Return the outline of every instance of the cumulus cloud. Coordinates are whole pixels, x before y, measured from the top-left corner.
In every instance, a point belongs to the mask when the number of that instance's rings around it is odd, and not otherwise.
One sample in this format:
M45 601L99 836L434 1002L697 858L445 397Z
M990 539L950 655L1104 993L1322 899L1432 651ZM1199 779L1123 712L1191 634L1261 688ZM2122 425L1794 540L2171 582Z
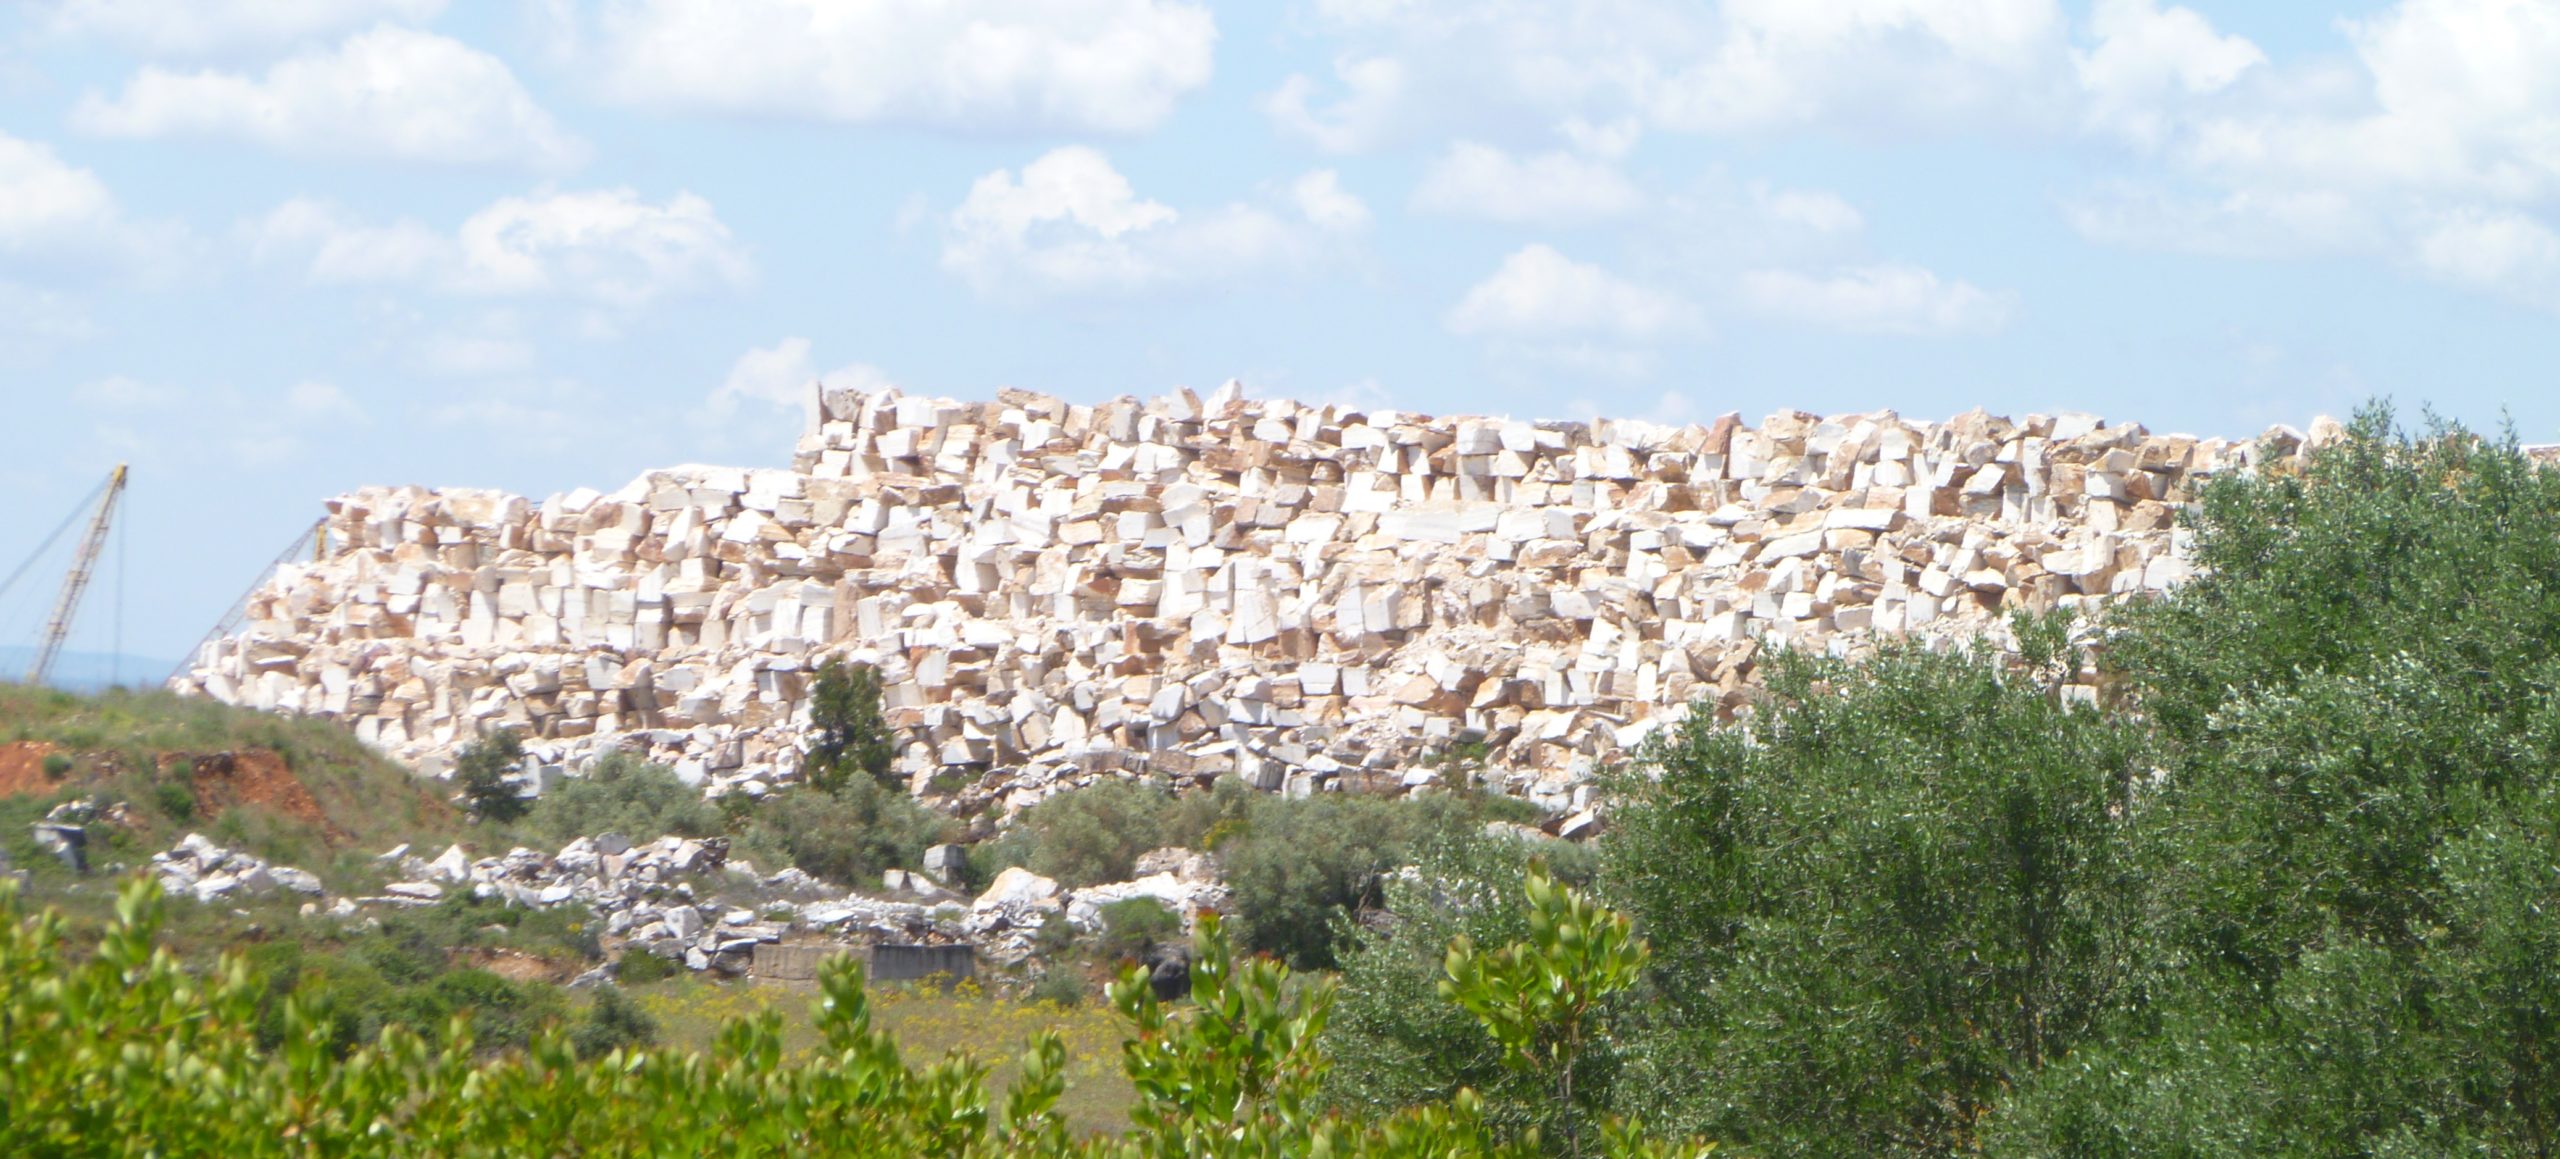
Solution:
M2068 27L2055 0L1864 0L1858 3L1809 4L1791 0L1727 0L1703 54L1684 66L1663 60L1667 73L1645 102L1657 124L1676 130L1723 132L1769 129L1839 120L1890 123L1958 123L1983 116L2013 116L2020 95L2048 91Z
M2065 219L2081 236L2103 244L2219 257L2286 258L2380 248L2389 240L2389 227L2357 199L2337 190L2236 189L2214 194L2180 193L2152 186L2118 183L2067 200L2063 207Z
M1828 191L1777 189L1763 185L1754 187L1754 202L1768 221L1825 235L1853 234L1865 227L1864 215L1846 200Z
M1448 328L1459 334L1537 337L1599 335L1625 339L1649 339L1694 326L1696 310L1677 296L1622 279L1596 264L1574 261L1548 245L1532 244L1511 253L1489 277L1470 288L1443 319Z
M1924 336L1993 333L2005 327L2016 308L2013 295L1986 291L1963 281L1949 281L1924 268L1902 264L1880 264L1823 276L1790 270L1764 270L1747 273L1742 281L1743 297L1749 306L1770 316L1853 333Z
M818 385L875 392L893 385L883 372L868 364L853 363L819 374L811 357L811 340L795 336L785 338L770 347L752 348L740 357L707 401L712 415L723 418L737 411L742 404L754 403L804 413L814 406Z
M1500 149L1471 141L1458 141L1433 162L1413 196L1414 208L1429 212L1510 223L1573 224L1623 216L1641 208L1647 199L1615 165L1562 150L1518 158Z
M2072 54L2078 79L2089 98L2088 121L2094 126L2118 131L2144 144L2155 144L2167 133L2168 105L2181 99L2219 92L2234 84L2245 72L2268 62L2264 52L2243 36L2219 34L2205 17L2185 7L2159 8L2154 0L2099 0L2091 14L2095 46Z
M295 264L315 284L417 284L446 292L487 295L557 295L619 308L635 308L668 296L743 284L753 274L750 263L708 201L685 192L653 205L628 188L506 197L474 214L449 235L410 219L372 225L329 203L301 199L288 202L242 229L254 256L266 262Z
M110 189L94 172L63 161L50 145L0 133L0 253L31 263L47 263L115 272L144 273L164 270L175 262L186 238L182 230L173 225L138 222L127 215Z
M2255 258L2368 255L2446 283L2549 308L2559 306L2542 217L2560 194L2560 9L2509 0L2401 0L2369 16L2339 22L2352 57L2285 67L2184 8L2159 9L2155 0L2108 0L2092 14L2098 45L2075 59L2090 96L2091 122L2153 147L2170 170L2065 199L2065 216L2081 234L2101 243Z
M1527 0L1359 0L1316 4L1311 24L1339 46L1332 85L1294 73L1263 98L1263 109L1279 129L1340 150L1372 148L1421 123L1487 124L1492 110L1584 119L1585 124L1631 120L1678 132L1756 132L1814 125L1866 129L2034 122L2069 95L2069 26L2056 0L1869 0L1813 4L1797 0L1618 0L1605 6L1567 10Z
M43 25L58 35L101 38L154 56L203 56L289 45L365 27L381 21L422 22L442 11L446 0L60 0L47 7Z
M2453 213L2425 228L2414 240L2413 252L2417 267L2432 277L2548 308L2560 305L2560 236L2542 222L2523 213L2472 209Z
M505 63L480 50L432 33L385 25L352 37L333 48L317 49L277 62L259 76L211 70L185 72L145 66L114 98L92 92L72 110L74 127L97 135L128 138L198 137L244 141L284 154L468 165L506 165L558 171L578 164L588 151L531 98Z
M1370 220L1365 203L1341 188L1337 175L1321 170L1300 177L1290 186L1279 210L1240 203L1190 214L1141 196L1103 153L1085 146L1054 149L1015 172L1003 169L983 176L945 219L941 265L986 294L1126 293L1306 267L1340 248L1343 239Z
M0 134L0 246L15 251L51 243L69 235L90 234L112 230L121 216L114 197L95 173L63 162L48 145Z
M1281 132L1308 141L1330 152L1357 152L1376 146L1388 136L1406 85L1406 67L1394 56L1345 57L1334 63L1334 74L1344 93L1320 108L1318 82L1303 74L1292 74L1259 102L1263 111Z
M903 123L973 131L1142 132L1162 123L1182 97L1205 86L1210 78L1217 27L1207 7L1184 0L1062 0L1030 6L991 0L878 0L854 5L823 0L608 0L568 20L561 51L613 98L646 106L860 123Z

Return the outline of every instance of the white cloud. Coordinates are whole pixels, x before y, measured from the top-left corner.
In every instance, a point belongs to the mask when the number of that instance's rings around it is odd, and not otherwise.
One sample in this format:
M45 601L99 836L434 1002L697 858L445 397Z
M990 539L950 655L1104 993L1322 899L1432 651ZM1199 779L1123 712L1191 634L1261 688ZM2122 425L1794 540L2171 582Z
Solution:
M1680 132L1736 133L1816 126L1867 131L1925 127L2067 123L2069 25L2057 0L1723 0L1612 0L1604 4L1560 5L1538 0L1364 0L1316 5L1311 25L1336 43L1337 99L1322 105L1317 81L1301 73L1288 76L1262 103L1277 127L1332 149L1366 149L1421 125L1487 127L1518 123L1522 116L1600 124L1634 121Z
M738 359L720 385L710 394L706 408L715 420L724 420L737 413L743 404L754 404L788 411L805 418L814 412L818 386L877 392L893 385L879 368L857 362L820 374L811 358L812 343L805 337L786 337L772 347L752 348Z
M2370 16L2340 21L2352 59L2281 66L2183 8L2157 9L2155 0L2110 0L2094 13L2099 44L2076 60L2090 94L2089 121L2157 148L2173 175L2113 184L2065 201L2065 215L2084 236L2109 244L2244 257L2373 256L2436 280L2545 307L2560 306L2560 269L2552 269L2544 216L2560 195L2560 8L2515 0L2401 0Z
M1101 152L1076 145L1053 150L1015 172L1002 169L982 177L945 219L941 265L988 295L1139 291L1302 267L1324 258L1370 218L1366 205L1344 190L1331 170L1300 176L1285 193L1286 213L1240 203L1188 214L1140 196Z
M332 49L317 49L276 63L260 77L210 70L183 72L145 66L114 99L92 92L73 109L72 124L85 132L128 139L191 136L244 141L285 154L469 165L514 165L550 170L566 169L582 161L588 149L554 122L498 58L441 35L386 25L352 37Z
M184 230L173 224L137 222L126 215L111 191L95 173L63 161L49 145L0 133L0 255L31 262L65 263L149 274L174 268L188 240Z
M2432 277L2547 307L2560 306L2560 236L2542 222L2518 212L2469 210L2453 214L2425 230L2413 243L2416 265Z
M1963 281L1946 281L1924 268L1900 264L1884 264L1848 270L1827 278L1790 270L1761 270L1743 276L1743 298L1752 307L1769 315L1823 327L1857 333L1925 336L1992 333L2004 328L2016 308L2013 295L1985 291Z
M744 283L750 275L750 265L707 199L681 192L661 205L646 204L633 190L624 188L504 198L465 221L458 233L467 284L488 293L565 292L617 305L635 306L664 295L691 289Z
M440 13L446 0L61 0L51 6L46 26L58 35L101 38L158 56L201 56L291 44L360 28L381 21L422 22Z
M367 225L339 206L314 199L297 198L284 203L245 229L255 260L304 264L310 282L327 285L377 283L450 278L457 258L453 241L422 223L405 219L385 225Z
M288 202L242 229L254 256L267 262L297 264L313 284L418 284L447 292L489 295L556 295L632 309L668 296L742 284L752 277L752 266L708 201L683 192L653 205L628 188L505 197L471 216L450 237L413 219L370 225L327 203L301 199Z
M1326 108L1316 108L1317 83L1303 74L1292 74L1260 101L1262 109L1279 130L1333 152L1359 152L1381 143L1389 134L1406 86L1406 68L1398 59L1386 56L1345 57L1336 61L1333 70L1346 93Z
M1312 224L1326 230L1341 231L1362 228L1370 222L1371 214L1364 202L1341 187L1339 176L1334 170L1312 171L1300 177L1291 186L1292 197L1301 214Z
M2267 63L2265 53L2243 36L2218 34L2206 18L2182 6L2161 10L2153 0L2098 0L2091 17L2096 47L2073 53L2074 66L2091 103L2087 115L2091 125L2116 131L2144 144L2157 143L2168 129L2166 103L2225 90L2250 69Z
M862 123L899 123L981 131L1143 132L1163 122L1180 98L1208 84L1217 30L1207 7L1181 0L1059 0L1033 5L984 0L607 0L590 19L572 18L565 54L614 98L641 105Z
M66 235L105 233L116 228L119 214L114 197L94 173L62 162L49 146L0 133L0 249L21 250L54 243Z
M1754 188L1754 198L1761 212L1772 221L1826 235L1855 233L1864 227L1865 219L1858 209L1836 194L1818 190L1779 190L1761 186Z
M1413 206L1424 211L1510 223L1571 224L1623 216L1644 206L1646 197L1613 164L1560 151L1517 158L1495 147L1460 140L1434 161L1413 196Z
M1649 339L1692 327L1696 322L1696 310L1678 297L1622 279L1595 264L1574 261L1547 245L1531 244L1509 255L1491 276L1471 288L1443 319L1448 328L1459 334L1543 337L1594 334L1626 339Z
M2382 248L2390 239L2387 225L2351 196L2334 190L2240 189L2212 196L2182 196L2153 187L2117 184L2068 200L2063 207L2066 220L2085 238L2103 244L2222 257L2281 258Z
M1645 102L1656 122L1667 128L1709 132L1760 130L1841 120L1891 124L1961 123L1985 117L2006 119L2020 114L2019 96L2048 89L2067 27L2055 0L1860 0L1807 4L1797 0L1726 0L1707 50L1681 68L1678 56L1654 61L1667 72Z

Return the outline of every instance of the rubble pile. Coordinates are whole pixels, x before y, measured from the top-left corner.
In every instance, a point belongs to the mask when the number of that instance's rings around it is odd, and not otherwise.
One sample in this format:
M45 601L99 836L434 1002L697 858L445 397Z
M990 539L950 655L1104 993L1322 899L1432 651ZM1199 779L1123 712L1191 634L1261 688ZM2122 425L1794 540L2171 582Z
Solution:
M1732 711L1768 648L1855 649L1879 637L1997 635L2008 610L2082 606L2167 587L2187 575L2172 517L2204 479L2335 435L2333 422L2255 442L2160 435L2079 415L1909 421L1892 414L1775 414L1757 426L1454 419L1243 398L1234 387L1088 406L1014 390L980 403L830 391L790 470L675 467L606 494L586 489L540 501L487 491L372 488L330 502L325 556L281 570L252 600L242 630L208 645L180 687L229 702L342 718L369 742L432 773L474 735L519 728L539 758L534 788L611 746L638 750L712 792L762 793L793 778L810 672L826 657L876 664L913 786L966 784L962 804L1010 808L1102 771L1147 771L1190 784L1232 774L1266 790L1429 786L1453 748L1480 754L1511 791L1569 812L1588 773L1697 704Z
M359 905L406 906L433 904L455 890L532 908L574 905L588 909L623 947L681 961L689 969L744 973L756 944L820 941L839 944L971 945L982 957L1004 964L1019 964L1035 953L1035 936L1053 914L1063 914L1080 934L1101 930L1100 907L1132 897L1151 896L1188 920L1203 910L1230 910L1230 894L1217 880L1215 859L1183 849L1156 850L1140 860L1137 880L1072 890L1021 868L1006 870L973 902L920 873L888 870L879 897L822 882L793 867L768 875L729 859L726 840L667 837L641 845L610 833L575 839L553 855L520 846L501 856L474 858L456 844L430 860L413 855L405 845L382 856L407 878L332 912L353 912ZM176 852L154 858L197 858L202 839L192 837Z
M247 853L225 849L200 834L189 833L169 851L152 855L151 868L168 897L191 897L203 903L236 896L252 897L269 895L281 890L318 898L326 894L321 881L315 874L295 867L272 864Z

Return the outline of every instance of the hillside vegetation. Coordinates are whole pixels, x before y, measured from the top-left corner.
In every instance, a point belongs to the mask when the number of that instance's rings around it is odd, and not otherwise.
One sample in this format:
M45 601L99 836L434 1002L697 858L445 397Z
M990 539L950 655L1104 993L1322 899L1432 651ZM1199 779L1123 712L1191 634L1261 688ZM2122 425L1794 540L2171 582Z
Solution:
M92 797L125 806L123 823L93 827L92 863L138 865L191 830L272 861L307 868L352 890L368 872L371 855L396 844L450 840L462 833L467 819L446 800L445 792L363 746L343 728L322 720L274 715L164 692L113 691L89 695L0 683L0 846L19 867L57 882L57 867L29 836L29 823L63 802Z
M2077 635L2054 621L2017 625L2024 661L1894 648L1861 663L1790 657L1744 727L1688 727L1653 747L1617 788L1616 831L1600 844L1602 893L1628 908L1655 950L1648 986L1628 996L1585 1077L1611 1107L1764 1155L2542 1155L2560 1150L2560 479L2512 444L2444 428L2410 439L2372 412L2303 471L2218 482L2190 515L2201 579ZM1480 1034L1415 1002L1450 934L1509 929L1497 913L1413 904L1420 921L1367 939L1350 957L1341 1097L1427 1098L1462 1083L1506 1091ZM1460 859L1435 872L1434 897L1464 896L1500 871ZM2113 703L2067 702L2063 687L2094 680Z
M496 1153L533 1139L616 1155L681 1150L1022 1154L1648 1154L1695 1135L1747 1156L2560 1155L2560 477L2513 443L2443 426L2408 436L2375 411L2300 468L2216 481L2187 514L2199 579L2098 622L2018 619L2014 651L1890 646L1859 660L1781 655L1750 713L1721 727L1705 712L1657 739L1610 783L1610 831L1587 847L1488 835L1498 804L1164 796L1128 785L1058 799L979 852L981 869L1021 862L1072 878L1107 879L1156 840L1196 841L1229 857L1250 944L1325 975L1240 957L1214 922L1201 937L1193 1003L1158 1005L1132 975L1112 993L1127 1027L1128 1131L1081 1137L1058 1113L1066 1047L1042 1037L995 1097L972 1062L910 1070L876 1033L851 975L830 975L799 1056L770 1012L717 1033L709 1057L610 1045L619 999L523 1022L522 1047L487 1050L469 1011L434 1043L399 1024L350 1038L239 965L197 975L149 954L154 905L134 893L92 953L70 954L55 918L18 918L6 944L9 1016L36 1067L4 1072L21 1150L129 1137L82 1107L136 1105L151 1123L202 1122L201 1149ZM216 1116L186 1079L211 1066L232 1083Z

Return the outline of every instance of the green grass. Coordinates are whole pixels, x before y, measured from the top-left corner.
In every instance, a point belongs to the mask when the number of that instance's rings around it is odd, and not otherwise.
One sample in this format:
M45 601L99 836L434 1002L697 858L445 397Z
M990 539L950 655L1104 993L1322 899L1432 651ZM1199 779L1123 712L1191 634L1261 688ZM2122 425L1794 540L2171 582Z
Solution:
M1032 1034L1055 1030L1067 1046L1069 1087L1060 1105L1072 1129L1080 1133L1125 1130L1135 1095L1122 1069L1120 1044L1127 1036L1127 1023L1099 1001L1077 1006L994 997L965 982L950 990L919 986L878 986L871 989L874 1024L896 1037L909 1064L927 1064L951 1052L963 1052L992 1065L989 1092L999 1099L1018 1069L1015 1062ZM815 982L745 979L723 982L690 975L628 990L658 1024L661 1044L684 1049L706 1050L725 1021L773 1011L781 1015L786 1056L805 1059L820 1047L812 1006L819 994Z
M335 889L355 892L380 885L370 856L403 841L421 845L458 839L467 831L467 819L445 801L442 786L424 781L358 742L350 732L324 719L277 715L159 691L82 694L0 683L0 743L40 742L59 748L69 767L41 791L0 799L0 844L18 865L37 871L39 892L68 878L43 868L51 862L27 840L26 824L62 801L92 794L130 808L131 828L100 826L90 853L93 866L138 865L191 830L276 863L296 865L319 874ZM208 816L188 796L188 757L255 750L275 753L312 797L319 824L249 804Z

